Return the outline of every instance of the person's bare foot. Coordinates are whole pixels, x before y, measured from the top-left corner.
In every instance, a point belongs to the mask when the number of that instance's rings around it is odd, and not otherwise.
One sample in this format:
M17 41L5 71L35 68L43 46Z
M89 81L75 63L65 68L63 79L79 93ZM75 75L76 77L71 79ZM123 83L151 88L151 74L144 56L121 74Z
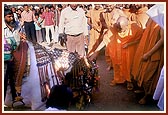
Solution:
M144 98L140 99L138 103L142 105L146 104L146 97L142 97Z

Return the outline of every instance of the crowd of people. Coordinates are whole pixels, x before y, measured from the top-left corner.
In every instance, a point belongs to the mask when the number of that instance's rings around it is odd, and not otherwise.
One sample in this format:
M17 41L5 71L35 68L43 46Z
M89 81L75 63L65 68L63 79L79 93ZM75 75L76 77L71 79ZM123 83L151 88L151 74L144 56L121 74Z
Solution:
M108 64L107 70L110 71L111 69L114 71L113 78L111 82L109 82L112 87L118 84L127 83L127 90L134 90L135 93L144 93L144 97L139 100L139 104L145 104L149 96L154 94L159 77L164 64L164 32L163 28L154 21L147 12L154 4L46 4L33 5L31 4L26 4L18 7L6 5L4 7L4 20L6 25L4 28L5 32L4 37L15 41L5 45L10 45L14 48L10 49L6 47L4 56L5 68L7 68L5 74L5 92L7 88L8 79L13 80L11 71L12 73L11 64L13 63L12 58L11 52L15 49L21 39L23 41L26 39L32 42L41 44L45 44L49 46L56 44L60 44L60 42L63 38L65 41L67 50L71 52L76 52L82 57L87 56L92 60L96 60L99 55L99 51L105 47L105 57ZM17 30L16 25L19 29L17 37L12 31ZM15 89L12 89L13 93L13 100L15 100ZM13 85L11 81L11 88L14 88L14 83Z

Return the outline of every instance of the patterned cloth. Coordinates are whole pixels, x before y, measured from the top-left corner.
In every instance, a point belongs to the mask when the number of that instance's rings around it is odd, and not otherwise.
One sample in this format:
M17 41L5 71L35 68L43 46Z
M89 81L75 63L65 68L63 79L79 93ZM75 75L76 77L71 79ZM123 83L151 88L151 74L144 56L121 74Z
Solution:
M4 61L11 60L12 58L12 51L16 49L17 44L16 43L16 39L15 41L14 37L7 37L9 38L4 38Z

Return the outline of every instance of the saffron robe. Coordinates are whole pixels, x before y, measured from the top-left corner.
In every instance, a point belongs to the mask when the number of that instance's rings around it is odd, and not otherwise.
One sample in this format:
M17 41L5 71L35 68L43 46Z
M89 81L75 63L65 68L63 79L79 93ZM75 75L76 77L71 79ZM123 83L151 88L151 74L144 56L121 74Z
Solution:
M99 37L101 32L102 26L100 20L100 14L102 11L102 9L97 10L93 9L94 10L90 10L86 15L89 19L90 17L92 27L89 33L90 37L88 47L88 52L91 50L96 41Z
M142 37L136 52L135 55L133 64L133 68L131 73L133 76L135 81L137 81L138 86L144 88L146 94L150 94L153 95L161 70L163 66L164 60L164 52L163 47L162 47L155 52L147 61L143 61L141 60L143 55L154 47L156 43L160 40L160 26L153 21L151 21L145 30Z
M123 46L127 44L132 42L137 41L141 38L143 31L137 24L133 23L129 26L129 31L127 36L123 37L121 37L119 36L117 31L113 28L111 28L111 30L113 34L114 35L110 38L111 40L106 49L107 50L108 50L109 57L110 59L108 60L112 60L113 67L114 73L114 81L117 83L124 83L126 81L131 81L130 72L133 58L138 44L133 44L127 47L128 48L123 48Z

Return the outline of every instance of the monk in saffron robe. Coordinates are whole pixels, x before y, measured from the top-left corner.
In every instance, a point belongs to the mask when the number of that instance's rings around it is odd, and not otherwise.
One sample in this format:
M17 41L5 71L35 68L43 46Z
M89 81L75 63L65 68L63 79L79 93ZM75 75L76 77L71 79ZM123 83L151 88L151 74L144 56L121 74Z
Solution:
M98 52L105 46L107 46L110 41L110 37L112 36L112 33L110 29L115 24L117 20L120 16L124 16L127 17L122 11L122 10L115 8L116 7L112 4L107 4L105 5L106 9L105 7L106 10L100 13L100 21L102 26L101 31L101 33L92 47L88 54L91 55L91 61L93 57L95 59L98 55L99 53ZM112 69L112 61L109 57L109 54L108 50L105 50L105 55L106 61L108 65L107 69L108 71Z
M147 5L145 4L133 4L135 5L131 4L130 3L129 8L127 5L122 9L124 13L128 16L129 20L138 24L141 28L145 29L146 27L146 22L147 22L149 17L146 12L148 9Z
M133 88L133 86L131 82L131 76L130 74L132 62L138 43L143 33L143 30L135 23L130 24L127 17L122 16L120 17L119 17L115 26L111 30L113 34L110 39L112 39L111 40L106 49L109 53L109 57L112 61L114 73L114 79L112 80L110 85L115 85L119 83L123 83L127 81L127 88L128 90L132 90Z
M100 40L99 37L96 41L96 42L100 42L100 43L96 48L95 47L95 45L93 45L92 49L89 51L93 51L94 47L96 49L95 50L96 54L95 57L93 56L95 58L98 56L99 52L102 48L107 46L110 41L110 36L111 38L112 34L109 28L112 26L112 11L114 8L115 7L111 4L106 4L105 7L106 10L100 13L100 20L102 27L102 31L101 29L102 33L100 33L104 35L104 36L102 40L100 41ZM112 66L111 63L112 63L110 60L109 67L108 66L107 70L110 70ZM107 54L108 55L106 52L105 54L105 58ZM100 37L102 35L98 36Z
M136 14L136 18L142 28L145 29L146 28L146 24L149 18L149 17L146 12L148 9L147 5L145 4L138 4L139 6L138 11L134 14Z
M88 47L88 52L92 49L92 45L93 46L100 35L102 26L100 22L100 13L103 11L101 7L99 6L101 5L96 4L95 5L94 9L89 11L86 15L86 16L88 19L88 25L90 25L91 29L89 35L90 33L90 37Z
M144 32L138 47L136 52L135 55L132 70L132 72L131 72L135 81L137 81L137 84L138 86L143 88L145 93L144 97L141 100L140 98L139 104L145 104L147 100L147 98L150 94L152 96L155 90L156 86L161 70L162 66L163 68L164 58L164 38L163 29L155 22L150 18L147 23L147 26Z

